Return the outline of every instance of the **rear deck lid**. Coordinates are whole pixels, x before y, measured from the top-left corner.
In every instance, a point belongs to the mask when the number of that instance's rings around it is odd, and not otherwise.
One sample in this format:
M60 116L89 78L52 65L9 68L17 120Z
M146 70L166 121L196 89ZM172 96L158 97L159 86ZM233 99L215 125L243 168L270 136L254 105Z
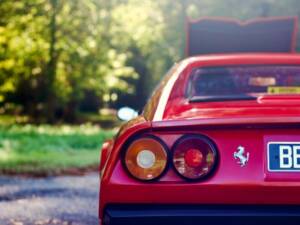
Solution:
M205 54L225 53L264 52L295 52L297 28L297 17L272 17L270 18L262 18L244 22L231 19L227 19L205 18L187 22L186 54L187 56L191 56Z

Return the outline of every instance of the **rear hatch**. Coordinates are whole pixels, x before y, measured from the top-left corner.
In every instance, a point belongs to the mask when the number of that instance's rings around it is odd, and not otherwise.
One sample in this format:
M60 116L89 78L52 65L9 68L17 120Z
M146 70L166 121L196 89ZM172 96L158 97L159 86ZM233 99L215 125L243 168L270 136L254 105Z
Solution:
M198 20L188 21L187 25L186 50L186 55L191 56L203 54L225 53L250 52L294 52L296 44L297 24L297 17L275 17L273 18L263 18L244 22L236 20L230 19L203 18Z

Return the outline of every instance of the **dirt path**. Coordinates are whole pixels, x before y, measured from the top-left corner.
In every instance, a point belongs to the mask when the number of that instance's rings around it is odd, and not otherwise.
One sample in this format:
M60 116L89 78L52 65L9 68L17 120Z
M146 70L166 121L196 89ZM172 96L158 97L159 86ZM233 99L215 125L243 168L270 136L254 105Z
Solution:
M98 224L97 214L98 206L98 195L99 177L95 172L84 176L67 176L39 179L12 178L10 177L0 177L0 225L27 225L31 224L38 225L51 224L55 225L59 224L68 225L89 225Z

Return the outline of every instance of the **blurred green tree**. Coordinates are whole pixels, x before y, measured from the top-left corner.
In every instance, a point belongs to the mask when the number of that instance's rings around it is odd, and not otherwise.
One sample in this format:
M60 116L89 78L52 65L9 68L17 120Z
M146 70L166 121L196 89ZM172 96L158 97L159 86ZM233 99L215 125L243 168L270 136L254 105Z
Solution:
M133 68L126 66L127 54L120 53L110 47L107 29L109 27L108 20L107 1L91 0L87 1L71 0L45 0L17 1L13 2L5 0L0 3L0 13L4 16L0 18L0 101L5 102L11 101L22 105L25 112L29 114L34 118L42 117L51 123L55 121L58 112L67 120L72 121L76 120L76 113L85 92L91 91L100 98L113 89L124 91L133 91L133 87L123 79L127 77L138 78Z

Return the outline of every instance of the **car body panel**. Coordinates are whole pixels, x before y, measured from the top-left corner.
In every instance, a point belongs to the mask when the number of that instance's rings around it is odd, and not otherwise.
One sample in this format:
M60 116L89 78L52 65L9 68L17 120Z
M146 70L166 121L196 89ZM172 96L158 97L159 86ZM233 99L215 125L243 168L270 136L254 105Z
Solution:
M260 98L256 101L235 101L224 103L225 102L195 103L189 103L188 100L183 100L183 102L178 102L171 105L166 109L164 120L183 119L203 119L214 118L218 119L227 118L263 117L297 117L300 112L300 97L296 99L287 99L283 97L280 100L278 97L273 99L274 98L269 97L269 99L264 98Z

